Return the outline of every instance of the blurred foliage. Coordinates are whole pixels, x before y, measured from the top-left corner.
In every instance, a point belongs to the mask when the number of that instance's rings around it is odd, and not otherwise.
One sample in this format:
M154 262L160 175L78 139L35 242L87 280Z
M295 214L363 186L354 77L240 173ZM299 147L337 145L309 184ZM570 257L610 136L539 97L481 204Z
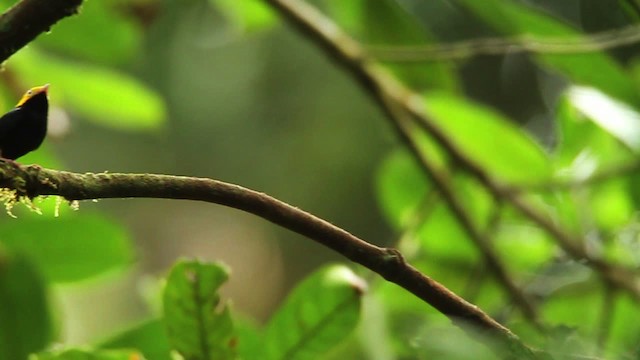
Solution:
M409 47L436 55L406 61L381 56L377 61L421 96L423 106L446 136L491 178L518 192L518 198L547 215L558 226L577 237L590 256L636 271L640 265L640 219L634 208L640 204L640 95L640 46L635 43L580 52L537 51L524 54L512 52L509 43L496 55L474 54L478 46L499 39L519 44L555 45L595 42L590 33L637 26L640 10L638 1L468 0L319 0L310 1L366 48L400 54ZM344 265L325 265L302 279L263 324L244 315L225 300L224 285L231 273L225 266L204 261L180 260L171 269L162 288L162 311L148 311L148 319L86 346L65 343L56 330L67 320L57 307L56 288L94 282L132 270L139 259L130 232L113 217L92 209L73 212L53 198L36 201L30 212L20 206L0 221L0 360L43 359L233 359L432 359L494 359L489 338L484 346L469 337L439 313L397 286L379 279L366 281ZM494 277L479 250L410 152L400 143L384 157L370 180L381 213L397 237L386 242L402 251L409 262L514 330L526 344L548 351L554 358L588 357L626 360L639 357L638 300L603 280L596 271L561 251L554 238L530 219L513 209L505 199L492 196L485 185L452 159L422 128L413 128L421 154L448 175L451 187L475 226L492 240L489 248L504 265L507 274L535 307L537 324L525 317ZM169 118L186 100L203 95L198 85L161 91L150 85L170 84L170 75L143 78L144 68L161 62L170 67L180 61L192 68L198 59L185 58L168 33L152 32L157 24L189 33L196 46L204 48L226 42L262 42L281 27L279 19L263 1L192 0L182 3L197 21L177 22L176 2L159 0L86 0L81 13L63 21L6 62L0 83L0 105L7 110L26 87L51 82L51 107L110 134L179 132ZM65 161L48 145L20 161L61 168ZM287 113L292 116L309 113L320 118L342 116L341 110L315 108L323 99L314 99ZM214 133L225 119L213 124L202 120L190 133L203 133L206 141L235 142L234 136ZM463 40L462 56L450 61L437 56L440 45ZM216 75L200 74L224 92L235 90L236 79L226 79L224 71ZM347 157L326 138L315 139L315 129L308 131L327 157ZM260 140L284 143L287 136L269 138L274 124L249 123L258 130ZM167 47L150 55L146 50L151 32ZM284 95L269 94L270 105L284 103L280 97L302 96L284 86ZM330 130L334 138L366 137L366 129L347 135L339 128ZM285 70L297 78L295 53ZM325 75L303 74L322 87ZM250 119L252 112L242 112L252 94L247 94L238 113ZM136 149L112 147L113 153L135 154ZM257 66L253 54L241 54L242 61ZM243 81L266 93L249 75ZM173 91L179 101L164 101ZM351 201L337 193L335 201ZM256 139L238 129L250 142ZM0 1L6 9L13 1Z

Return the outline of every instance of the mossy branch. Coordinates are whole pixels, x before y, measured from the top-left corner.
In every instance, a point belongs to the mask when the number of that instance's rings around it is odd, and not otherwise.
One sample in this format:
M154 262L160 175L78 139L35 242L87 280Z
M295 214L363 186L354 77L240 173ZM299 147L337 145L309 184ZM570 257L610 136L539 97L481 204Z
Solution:
M33 40L40 34L44 32L48 32L53 25L60 20L66 17L77 13L83 0L21 0L1 15L0 16L0 63L3 62L13 54Z
M378 247L320 218L265 194L236 185L206 178L148 174L100 173L76 173L46 169L36 165L22 166L12 162L0 160L0 188L15 190L18 196L32 199L37 196L56 195L71 201L116 198L148 198L194 200L218 204L248 212L313 240L341 254L350 260L364 266L405 289L429 304L473 335L491 335L510 349L523 347L517 337L477 307L469 303L434 280L423 274L406 262L401 254L395 249Z

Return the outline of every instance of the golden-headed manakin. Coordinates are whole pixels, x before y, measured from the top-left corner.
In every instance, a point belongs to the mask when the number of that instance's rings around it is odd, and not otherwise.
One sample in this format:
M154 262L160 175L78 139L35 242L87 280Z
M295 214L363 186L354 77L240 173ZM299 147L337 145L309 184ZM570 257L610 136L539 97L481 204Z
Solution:
M49 84L32 88L25 93L21 99L13 109L0 117L0 157L7 159L14 160L38 148L44 140L47 130L48 104L47 92Z

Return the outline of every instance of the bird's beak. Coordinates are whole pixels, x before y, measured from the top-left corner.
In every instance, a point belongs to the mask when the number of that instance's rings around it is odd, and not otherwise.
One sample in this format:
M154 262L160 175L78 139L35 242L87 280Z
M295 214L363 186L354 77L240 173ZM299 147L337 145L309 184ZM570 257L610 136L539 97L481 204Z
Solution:
M49 89L50 84L46 83L48 84L43 85L42 87L42 91L46 93L48 92L48 87Z

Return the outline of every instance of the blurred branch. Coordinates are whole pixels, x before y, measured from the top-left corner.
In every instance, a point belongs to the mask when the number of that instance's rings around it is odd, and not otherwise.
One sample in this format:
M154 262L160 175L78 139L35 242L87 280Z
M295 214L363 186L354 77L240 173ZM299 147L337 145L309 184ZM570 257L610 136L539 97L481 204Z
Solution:
M227 206L251 213L311 239L374 271L389 281L397 284L431 305L473 335L491 333L511 351L518 348L518 358L533 358L532 351L521 343L517 336L482 311L405 262L403 257L396 249L377 247L322 219L267 195L236 185L204 178L146 174L89 173L83 174L45 169L36 165L24 166L5 160L0 160L0 188L15 190L17 198L57 195L70 201L112 198L155 198L203 201Z
M463 205L452 186L449 174L438 167L429 157L424 155L416 141L411 135L412 122L410 116L399 107L390 99L385 99L385 109L391 117L396 120L392 123L395 127L404 144L409 148L424 170L426 174L435 185L448 206L451 212L480 253L488 269L506 291L515 305L521 310L526 319L532 323L537 329L543 329L537 318L536 310L533 305L511 278L501 260L496 254L486 233L481 231Z
M582 239L567 232L546 215L532 205L489 174L464 153L437 124L428 113L422 96L408 88L368 56L362 46L338 28L336 24L308 4L298 0L265 0L304 35L323 49L355 78L374 99L394 126L400 137L411 149L420 161L421 157L409 140L411 138L404 118L396 115L406 113L445 150L453 161L481 182L495 198L504 200L533 222L542 228L553 237L560 248L577 261L583 262L597 272L606 282L631 294L636 300L640 300L640 286L633 271L592 256L584 248ZM431 176L435 174L429 166L422 162L423 169Z
M368 51L379 60L390 62L417 62L464 59L482 55L500 55L518 53L571 54L601 51L618 47L631 45L640 42L640 26L635 25L617 29L615 29L571 39L563 38L554 39L550 38L540 39L525 35L512 38L482 38L446 44L440 44L417 46L367 46Z
M605 182L614 179L640 172L640 161L629 161L629 162L608 167L598 171L589 176L582 179L572 179L562 180L560 179L547 181L536 184L523 185L511 187L507 187L509 192L515 193L534 192L543 192L569 190L593 185Z
M21 0L6 11L0 17L0 64L21 48L33 40L41 33L50 31L51 26L63 18L78 13L80 6L84 0Z

